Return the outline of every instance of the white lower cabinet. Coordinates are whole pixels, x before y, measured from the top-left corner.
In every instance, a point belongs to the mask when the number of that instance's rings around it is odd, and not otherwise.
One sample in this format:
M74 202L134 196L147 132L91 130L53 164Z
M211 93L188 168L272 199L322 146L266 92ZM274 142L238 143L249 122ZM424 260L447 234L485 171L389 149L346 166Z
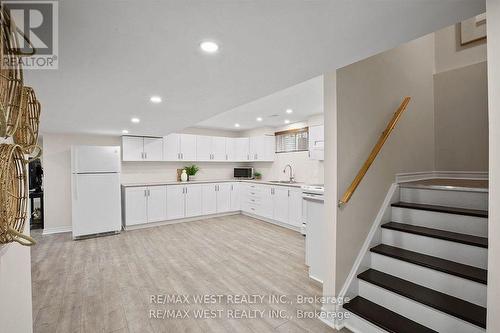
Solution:
M167 219L167 191L166 186L153 186L149 187L130 187L125 190L125 224L128 226L160 221Z
M202 215L202 185L185 185L185 217L191 217L198 216Z
M293 187L240 182L222 182L218 183L167 185L132 187L126 187L123 192L125 196L124 201L125 225L130 226L159 221L181 219L191 217L221 213L242 211L269 220L273 220L285 226L289 226L295 229L300 228L302 223L302 193L300 188Z

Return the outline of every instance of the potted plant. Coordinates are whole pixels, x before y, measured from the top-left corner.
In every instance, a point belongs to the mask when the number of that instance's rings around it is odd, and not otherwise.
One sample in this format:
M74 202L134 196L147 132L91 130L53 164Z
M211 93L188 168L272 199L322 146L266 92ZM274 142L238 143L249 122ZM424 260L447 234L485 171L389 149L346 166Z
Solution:
M184 168L188 176L188 180L194 180L195 178L196 173L199 171L199 167L193 164L194 165L186 166Z
M259 172L254 172L254 177L256 180L260 180L262 178L262 174Z

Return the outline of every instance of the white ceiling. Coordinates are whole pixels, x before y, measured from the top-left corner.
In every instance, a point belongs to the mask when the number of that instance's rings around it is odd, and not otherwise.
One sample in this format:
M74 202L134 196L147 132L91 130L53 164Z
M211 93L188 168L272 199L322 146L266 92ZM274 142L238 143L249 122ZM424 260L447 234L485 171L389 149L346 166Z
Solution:
M323 75L304 82L251 102L214 116L195 125L199 127L229 130L247 130L259 127L276 127L285 126L284 121L288 119L290 123L307 120L307 118L313 115L323 113ZM290 114L285 113L288 108L294 111ZM256 117L261 117L263 121L257 122ZM239 124L240 128L235 128L235 123Z
M59 0L59 70L26 71L25 82L35 88L43 107L41 131L116 134L126 127L131 133L159 135L190 126L223 112L317 76L485 11L485 1L469 0L318 0L313 1L293 0L216 1L196 0L159 1L155 0ZM204 39L211 39L220 43L219 53L214 55L201 54L197 45ZM161 95L163 103L155 105L149 104L149 97L154 94ZM129 119L135 115L141 119L141 124L131 124Z

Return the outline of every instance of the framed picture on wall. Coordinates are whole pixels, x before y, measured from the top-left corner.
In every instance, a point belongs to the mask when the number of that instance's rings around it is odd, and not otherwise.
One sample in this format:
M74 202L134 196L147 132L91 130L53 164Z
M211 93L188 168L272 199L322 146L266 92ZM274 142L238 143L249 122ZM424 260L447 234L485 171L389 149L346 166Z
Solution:
M481 40L486 39L486 13L475 16L469 19L465 20L460 23L460 28L461 36L460 40L462 46L471 43Z

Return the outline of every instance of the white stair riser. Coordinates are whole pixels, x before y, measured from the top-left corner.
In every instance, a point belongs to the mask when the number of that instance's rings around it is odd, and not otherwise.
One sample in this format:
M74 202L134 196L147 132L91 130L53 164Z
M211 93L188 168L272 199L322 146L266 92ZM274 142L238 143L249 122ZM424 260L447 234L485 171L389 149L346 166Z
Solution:
M396 231L383 228L382 231L382 243L388 245L403 248L408 250L425 254L469 265L486 269L487 267L487 249L439 239Z
M354 333L387 333L387 331L383 330L377 326L376 326L352 313L351 312L349 319L347 319L344 323L345 327ZM346 311L348 310L343 310Z
M448 274L435 270L379 254L375 253L371 253L371 268L406 280L441 292L467 301L481 306L486 307L486 301L487 287L486 285Z
M426 204L445 206L457 207L486 210L488 209L488 192L469 192L461 191L439 190L420 189L410 188L400 188L400 200L404 202L408 202Z
M359 279L359 295L377 304L430 328L442 333L484 333L485 330L460 319L407 298Z
M474 217L456 214L441 213L428 211L396 207L392 207L392 221L413 225L422 226L443 230L467 234L484 237L487 237L488 233L488 219L486 218Z

